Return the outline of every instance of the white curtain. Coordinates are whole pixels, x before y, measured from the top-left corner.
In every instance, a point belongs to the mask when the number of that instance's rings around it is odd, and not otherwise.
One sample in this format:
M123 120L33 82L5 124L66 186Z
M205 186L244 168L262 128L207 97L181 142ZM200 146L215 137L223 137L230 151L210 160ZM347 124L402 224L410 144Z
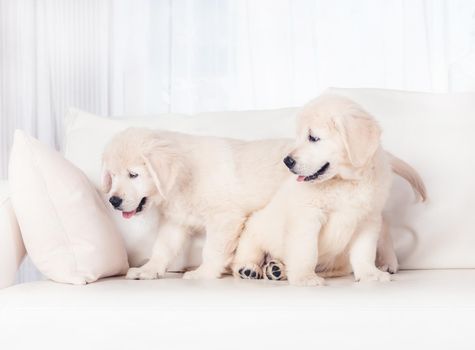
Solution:
M0 0L0 177L6 177L8 154L14 128L25 129L47 143L58 146L61 133L62 118L69 105L102 115L144 114L174 111L187 113L216 110L270 108L300 105L328 87L365 87L444 92L475 90L475 0L162 0Z
M14 128L24 128L49 144L58 145L62 118L68 106L75 106L96 113L108 115L157 113L171 111L188 113L207 110L270 108L302 104L329 86L350 87L367 87L446 92L445 91L475 90L475 0L469 0L203 0L0 0L0 75L1 177L6 176L7 154Z

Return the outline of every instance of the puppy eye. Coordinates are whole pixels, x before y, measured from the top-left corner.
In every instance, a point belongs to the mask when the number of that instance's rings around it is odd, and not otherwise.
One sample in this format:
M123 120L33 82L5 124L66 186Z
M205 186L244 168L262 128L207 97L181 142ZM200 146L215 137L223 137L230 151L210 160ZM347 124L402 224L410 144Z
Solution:
M315 136L312 136L310 133L308 137L309 142L316 142L320 140L320 138Z
M138 177L138 174L137 173L129 172L129 178L134 178Z

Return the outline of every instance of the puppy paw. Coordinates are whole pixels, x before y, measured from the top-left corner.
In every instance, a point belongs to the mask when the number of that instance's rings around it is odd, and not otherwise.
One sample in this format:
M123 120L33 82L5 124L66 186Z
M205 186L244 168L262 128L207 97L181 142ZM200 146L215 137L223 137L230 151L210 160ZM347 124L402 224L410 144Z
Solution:
M262 279L262 275L263 276L261 267L257 264L249 263L250 264L245 264L245 265L238 268L234 271L234 275L241 278L242 279Z
M207 280L220 278L221 274L214 271L200 268L197 268L196 270L185 272L183 276L183 279L192 280Z
M295 277L290 277L290 275L288 279L290 285L299 286L320 286L325 284L325 280L321 277L317 275L314 273L306 275Z
M140 267L138 268L129 268L129 269L125 277L126 279L137 280L150 280L157 279L162 276L161 275L160 273L154 270L148 268Z
M389 272L390 274L394 274L398 272L399 268L398 260L396 255L394 254L384 254L386 255L378 256L377 261L377 267L381 270L385 272Z
M286 279L285 268L282 262L281 262L277 260L270 260L264 267L263 269L265 278L269 280L284 280Z
M381 270L385 272L387 272L391 274L394 274L398 272L398 264L396 263L395 265L391 264L385 264L377 267Z
M383 282L387 282L391 281L391 277L390 273L375 268L369 271L357 274L355 274L355 281L358 282L367 282L374 281Z

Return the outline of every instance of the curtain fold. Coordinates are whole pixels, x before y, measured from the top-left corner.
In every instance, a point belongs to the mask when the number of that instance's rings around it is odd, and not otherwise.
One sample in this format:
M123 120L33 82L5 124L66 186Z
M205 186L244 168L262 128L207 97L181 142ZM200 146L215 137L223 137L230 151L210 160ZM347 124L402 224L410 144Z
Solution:
M23 129L49 144L58 148L62 130L62 119L68 107L72 106L103 115L157 114L164 112L190 113L215 110L274 108L301 105L328 87L364 87L443 92L475 90L475 0L281 0L0 0L0 178L6 178L9 147L15 127Z

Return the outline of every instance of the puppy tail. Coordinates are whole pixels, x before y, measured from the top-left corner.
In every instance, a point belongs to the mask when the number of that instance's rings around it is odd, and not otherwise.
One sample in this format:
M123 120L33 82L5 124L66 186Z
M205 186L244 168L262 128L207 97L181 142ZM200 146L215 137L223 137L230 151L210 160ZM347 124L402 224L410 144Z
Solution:
M412 187L416 196L419 201L423 202L427 201L427 193L426 188L424 182L418 172L411 166L407 163L401 159L388 152L387 153L389 158L392 170L396 174L400 176L406 180Z

